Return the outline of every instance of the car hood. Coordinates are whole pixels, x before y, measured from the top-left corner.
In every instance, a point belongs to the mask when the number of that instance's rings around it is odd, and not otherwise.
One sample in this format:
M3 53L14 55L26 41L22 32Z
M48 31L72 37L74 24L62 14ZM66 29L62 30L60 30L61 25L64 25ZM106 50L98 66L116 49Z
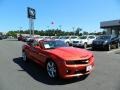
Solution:
M85 41L87 39L76 39L73 41Z
M72 41L80 41L80 39L75 39Z
M92 53L84 49L82 49L71 47L60 47L62 48L58 48L49 50L46 51L61 58L65 60L76 60L87 59L91 57L92 55Z

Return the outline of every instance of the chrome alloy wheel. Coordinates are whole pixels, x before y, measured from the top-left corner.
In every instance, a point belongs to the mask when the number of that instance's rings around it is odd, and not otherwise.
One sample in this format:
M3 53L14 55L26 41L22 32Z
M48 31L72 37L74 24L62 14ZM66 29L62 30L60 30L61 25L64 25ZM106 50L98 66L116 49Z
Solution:
M111 49L111 45L108 45L108 51L112 50Z
M52 61L48 61L47 64L47 68L46 66L47 72L50 78L56 78L57 76L57 71L56 64Z
M84 47L86 50L87 46L87 43L84 43Z

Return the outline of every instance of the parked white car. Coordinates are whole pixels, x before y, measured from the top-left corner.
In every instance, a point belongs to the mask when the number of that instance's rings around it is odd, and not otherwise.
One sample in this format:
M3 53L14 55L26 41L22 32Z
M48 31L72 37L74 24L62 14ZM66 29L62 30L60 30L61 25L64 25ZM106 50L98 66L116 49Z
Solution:
M96 36L94 35L85 35L87 36L82 36L77 39L74 40L72 45L74 46L87 48L88 46L92 45L93 40L97 39L96 38Z
M70 45L72 45L72 43L74 40L80 38L77 36L61 36L60 35L59 40L61 40Z

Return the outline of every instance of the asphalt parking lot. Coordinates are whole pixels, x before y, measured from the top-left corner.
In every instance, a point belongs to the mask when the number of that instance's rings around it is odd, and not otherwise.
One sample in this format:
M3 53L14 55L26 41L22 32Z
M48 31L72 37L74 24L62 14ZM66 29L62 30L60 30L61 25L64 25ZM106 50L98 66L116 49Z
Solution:
M0 43L0 90L120 90L120 50L117 50L115 49L111 51L91 51L94 53L95 59L95 69L89 76L85 78L85 77L78 78L67 80L60 80L56 81L50 80L46 74L45 73L43 69L36 64L31 62L26 64L21 59L21 51L22 45L23 43L13 39L14 40L1 40Z

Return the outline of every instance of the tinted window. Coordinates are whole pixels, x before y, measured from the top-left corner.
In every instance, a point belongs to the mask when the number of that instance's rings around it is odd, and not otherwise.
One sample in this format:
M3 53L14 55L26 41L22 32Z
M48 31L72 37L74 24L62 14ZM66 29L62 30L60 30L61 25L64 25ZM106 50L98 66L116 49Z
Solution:
M94 39L96 37L92 36L89 36L90 39Z
M71 39L74 39L78 37L76 37L71 37Z

